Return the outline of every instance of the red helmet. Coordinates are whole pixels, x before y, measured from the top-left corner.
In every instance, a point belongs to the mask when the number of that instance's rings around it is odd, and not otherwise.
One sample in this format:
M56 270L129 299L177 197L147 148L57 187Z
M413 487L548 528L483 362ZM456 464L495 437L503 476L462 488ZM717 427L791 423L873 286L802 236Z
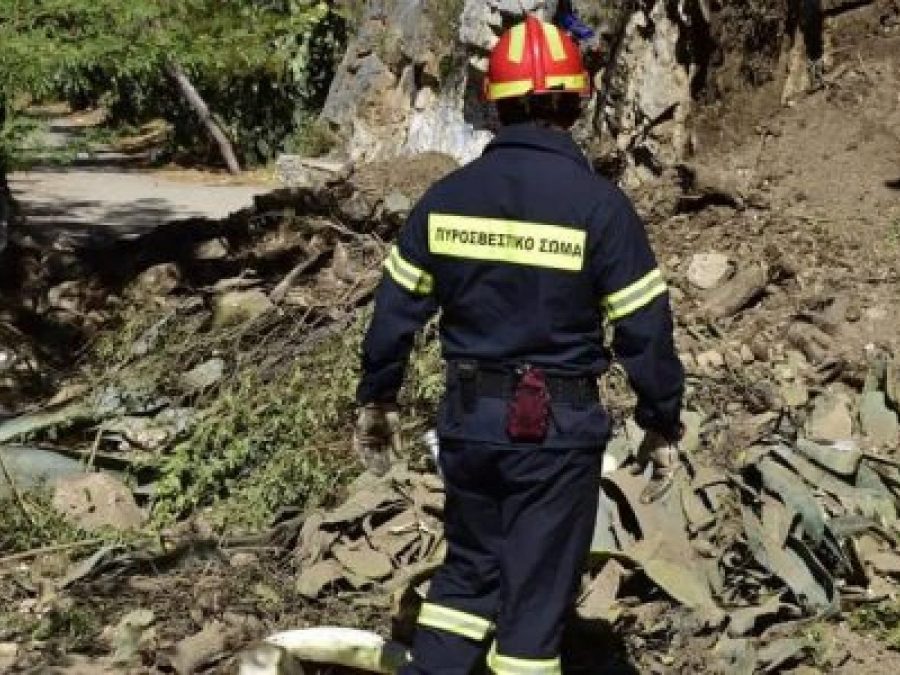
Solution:
M591 93L591 78L584 66L579 48L568 34L552 24L543 22L530 14L524 22L513 27L504 33L491 54L488 73L485 80L485 96L490 101L527 95L560 92L576 93L587 98Z

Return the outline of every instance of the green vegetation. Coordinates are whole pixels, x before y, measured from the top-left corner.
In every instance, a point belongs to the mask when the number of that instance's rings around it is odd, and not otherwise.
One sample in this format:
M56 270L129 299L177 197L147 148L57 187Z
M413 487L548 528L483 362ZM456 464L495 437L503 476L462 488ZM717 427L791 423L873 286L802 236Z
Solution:
M301 315L269 316L243 326L210 330L206 313L175 317L133 308L93 345L91 360L104 368L95 374L94 388L109 387L121 390L185 398L185 403L200 410L194 425L169 453L152 461L160 473L153 510L155 522L163 526L198 508L213 507L206 517L218 526L255 528L264 525L279 508L291 505L307 507L335 500L337 488L354 478L361 470L350 443L360 346L370 312L361 312L345 330L335 330L319 340L296 348ZM430 328L417 344L410 366L404 398L405 436L408 442L420 438L427 418L434 410L444 387L436 331ZM230 374L214 388L196 397L180 393L177 376L216 354L236 364ZM131 355L131 347L152 328L160 333L152 351L136 360ZM411 442L413 452L421 449Z
M900 651L900 602L895 600L881 603L876 605L864 606L855 611L850 618L850 627L857 631L873 634L891 649Z
M66 545L87 539L88 535L70 524L49 504L49 497L46 493L38 491L21 495L21 501L10 498L0 499L0 510L4 515L0 522L0 549L4 554L13 554L52 545Z
M78 107L105 105L111 110L113 121L138 124L158 116L174 124L176 146L201 155L210 143L203 125L172 80L173 68L181 69L203 98L245 162L268 159L323 104L336 62L346 38L345 21L322 2L311 0L137 0L125 3L115 0L8 0L0 5L0 40L5 54L0 62L0 155L8 155L11 141L18 138L16 112L29 100L63 99Z
M241 372L221 388L188 438L179 444L162 464L163 477L157 487L156 518L164 522L219 497L227 498L221 510L222 519L232 524L261 526L280 506L291 504L315 504L358 471L347 442L346 429L352 415L356 360L361 332L358 328L330 339L309 355L296 358L290 368L266 382L252 369Z
M889 223L887 237L889 243L896 245L900 245L900 217L896 217Z

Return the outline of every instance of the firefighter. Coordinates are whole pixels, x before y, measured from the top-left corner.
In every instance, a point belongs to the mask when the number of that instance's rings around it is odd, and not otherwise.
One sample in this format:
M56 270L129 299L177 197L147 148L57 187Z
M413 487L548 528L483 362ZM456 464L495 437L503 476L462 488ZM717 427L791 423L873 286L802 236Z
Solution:
M603 343L603 320L614 326L613 347L639 397L635 417L658 452L652 455L666 472L682 430L679 420L684 374L673 345L673 327L666 284L651 251L643 225L628 199L615 186L596 175L568 132L580 115L581 100L591 94L591 84L575 42L560 28L531 16L504 33L492 54L484 92L495 103L502 128L480 158L435 184L415 207L389 255L364 344L355 445L364 458L384 470L387 453L398 437L397 397L416 331L439 309L443 355L447 363L446 393L439 410L440 463L446 486L445 524L448 552L419 615L412 660L403 674L467 674L485 660L495 674L555 675L561 672L560 640L592 538L599 488L600 456L610 433L608 419L599 401L597 379L608 368L611 356Z

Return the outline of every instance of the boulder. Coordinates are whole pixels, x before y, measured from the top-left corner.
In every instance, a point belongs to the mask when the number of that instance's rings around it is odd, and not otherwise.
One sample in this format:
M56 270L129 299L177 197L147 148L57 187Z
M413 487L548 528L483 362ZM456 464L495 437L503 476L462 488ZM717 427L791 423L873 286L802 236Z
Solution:
M271 310L275 307L266 294L262 290L255 289L251 290L240 290L227 292L215 298L213 305L213 325L217 328L251 321Z
M56 510L74 524L86 530L96 530L102 528L110 528L121 531L137 529L145 522L146 516L135 502L131 491L117 479L104 472L58 479L54 485L52 504Z
M714 288L726 280L732 271L731 263L726 255L713 252L697 254L692 257L687 274L689 282L696 287L705 290Z

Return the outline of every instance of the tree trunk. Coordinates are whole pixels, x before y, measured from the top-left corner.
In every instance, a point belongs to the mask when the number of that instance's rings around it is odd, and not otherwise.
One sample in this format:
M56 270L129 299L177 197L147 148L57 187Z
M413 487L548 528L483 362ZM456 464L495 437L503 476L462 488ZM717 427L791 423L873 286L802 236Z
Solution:
M8 240L8 223L10 219L11 211L11 196L7 185L4 164L4 158L0 156L0 259L1 261L3 252L6 248Z
M216 122L208 107L179 64L173 62L168 65L168 72L177 84L182 94L190 106L199 117L209 133L217 143L230 173L236 175L242 172L230 141L224 131Z

